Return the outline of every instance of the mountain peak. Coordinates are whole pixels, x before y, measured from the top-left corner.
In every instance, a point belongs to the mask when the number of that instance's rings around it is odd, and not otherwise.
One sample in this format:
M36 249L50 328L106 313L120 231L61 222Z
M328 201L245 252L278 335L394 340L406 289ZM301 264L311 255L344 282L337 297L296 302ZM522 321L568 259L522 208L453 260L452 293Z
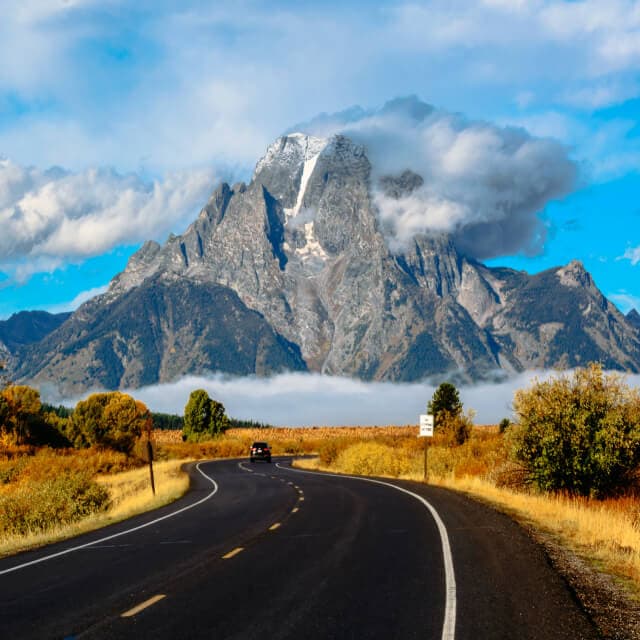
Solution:
M636 328L640 329L640 313L634 308L627 313L626 318L629 323Z
M366 379L413 381L454 372L468 380L481 379L501 369L510 373L532 368L573 367L595 360L610 368L640 371L640 332L606 301L579 260L532 276L509 269L490 268L464 255L448 232L419 227L408 242L392 249L377 197L381 191L397 205L412 201L415 216L428 204L414 196L430 190L434 175L402 166L374 172L365 147L358 138L337 134L323 137L294 131L275 140L257 164L251 183L219 184L196 219L182 235L171 235L163 246L149 241L130 259L125 271L114 278L108 292L84 304L67 322L25 353L18 375L43 382L67 381L69 394L100 384L133 387L212 369L233 373L267 375L284 367ZM429 110L410 98L388 107L417 119L427 117Z
M284 208L297 213L301 206L307 183L319 156L328 144L328 139L306 135L299 132L282 136L269 146L265 154L256 165L252 181L263 184L276 199L280 201Z
M594 287L593 281L590 275L586 270L582 262L578 260L573 260L565 266L558 269L557 273L561 283L565 286L572 287Z

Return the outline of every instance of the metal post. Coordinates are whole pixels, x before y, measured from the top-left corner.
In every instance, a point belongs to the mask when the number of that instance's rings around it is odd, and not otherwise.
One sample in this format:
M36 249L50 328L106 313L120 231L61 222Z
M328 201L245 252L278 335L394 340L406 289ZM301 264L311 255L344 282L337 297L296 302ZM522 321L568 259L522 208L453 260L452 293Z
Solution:
M149 438L147 441L147 450L149 463L150 477L151 486L153 495L155 496L155 485L154 481L153 462L153 453L152 444Z
M424 439L424 483L428 482L428 439L426 436Z

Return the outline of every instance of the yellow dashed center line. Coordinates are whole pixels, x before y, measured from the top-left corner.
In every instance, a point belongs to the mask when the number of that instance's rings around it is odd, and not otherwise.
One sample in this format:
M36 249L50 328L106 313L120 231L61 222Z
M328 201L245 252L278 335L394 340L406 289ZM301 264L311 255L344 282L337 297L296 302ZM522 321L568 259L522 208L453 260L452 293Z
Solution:
M243 547L239 547L235 549L222 556L222 559L229 559L237 555L243 551L244 549Z
M298 500L300 501L304 501L305 500L303 496L300 496Z
M281 525L280 523L276 523L269 527L270 532L271 531L273 531L279 528Z
M296 507L292 509L291 513L296 513L300 510L298 509L300 508Z
M152 597L129 610L120 615L123 618L125 618L134 616L140 612L166 597L167 596L163 594L159 594Z

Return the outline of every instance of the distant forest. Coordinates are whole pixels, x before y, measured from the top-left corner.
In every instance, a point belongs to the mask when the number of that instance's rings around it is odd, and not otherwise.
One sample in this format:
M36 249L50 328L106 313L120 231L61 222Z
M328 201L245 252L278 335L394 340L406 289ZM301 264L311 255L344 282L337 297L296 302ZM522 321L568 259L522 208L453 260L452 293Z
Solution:
M184 417L179 415L155 412L151 412L154 429L171 430L182 430L184 426ZM272 428L272 425L252 420L242 420L233 418L229 418L229 428ZM43 403L41 407L42 413L54 413L60 417L67 418L73 414L73 409L62 405L55 406L49 404Z

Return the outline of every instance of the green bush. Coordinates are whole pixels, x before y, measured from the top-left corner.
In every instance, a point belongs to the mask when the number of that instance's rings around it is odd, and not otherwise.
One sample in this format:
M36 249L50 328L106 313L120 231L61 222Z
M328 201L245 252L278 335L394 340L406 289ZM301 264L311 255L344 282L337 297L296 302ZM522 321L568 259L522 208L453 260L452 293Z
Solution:
M536 381L531 388L516 392L514 403L518 426L507 430L513 440L515 458L523 464L531 480L542 490L563 490L573 494L601 497L617 492L632 482L640 464L640 395L637 389L630 389L619 374L604 374L600 365L592 365L585 369L577 369L573 374L557 377L544 382Z
M505 433L508 428L510 427L511 423L510 419L508 418L504 418L500 421L499 426L499 431L501 434Z

